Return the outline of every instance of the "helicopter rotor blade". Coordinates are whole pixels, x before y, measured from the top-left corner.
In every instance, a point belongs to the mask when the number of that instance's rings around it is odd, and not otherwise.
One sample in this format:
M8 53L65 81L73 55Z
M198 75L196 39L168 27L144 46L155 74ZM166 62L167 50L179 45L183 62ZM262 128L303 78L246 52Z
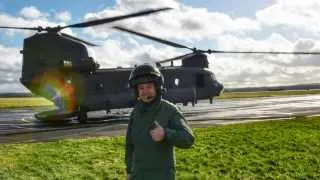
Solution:
M159 64L164 63L174 61L189 57L193 56L195 53L196 52L191 52L193 53L190 53L178 56L172 58L159 61L156 63L161 63Z
M234 54L286 54L303 55L320 55L320 52L298 52L292 51L294 52L282 51L227 51L213 50L209 50L211 49L204 51L203 50L199 50L200 52L205 53L209 53L209 54L213 53L217 53Z
M161 43L171 46L178 48L185 48L190 50L194 50L194 49L180 44L176 43L166 40L153 36L143 33L134 31L132 30L130 30L126 28L118 26L114 26L112 27L118 30L130 33L136 35L144 37Z
M198 53L206 53L210 54L214 53L235 54L285 54L302 55L320 55L320 52L294 52L276 51L226 51L212 50L208 49L210 50L195 50L194 52L182 55L172 58L164 60L158 61L159 64L174 61L179 60L181 59L190 57Z
M34 30L39 31L43 30L43 28L39 26L40 27L22 27L8 26L0 26L0 28L7 29L15 29L30 30Z
M99 46L95 44L84 40L70 35L65 33L61 33L62 35L74 40L79 41L87 45L92 46Z
M138 12L125 15L112 17L108 18L106 18L85 22L69 25L61 27L60 30L66 28L82 28L87 27L94 26L98 25L112 22L124 19L130 18L147 15L149 14L172 9L167 7L166 8L152 9L140 11Z

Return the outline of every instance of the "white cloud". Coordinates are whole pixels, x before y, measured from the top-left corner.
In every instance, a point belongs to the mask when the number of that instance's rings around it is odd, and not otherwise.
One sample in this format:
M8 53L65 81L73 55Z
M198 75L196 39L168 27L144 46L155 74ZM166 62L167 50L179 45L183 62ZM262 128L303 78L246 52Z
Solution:
M252 31L256 31L260 29L260 23L252 19L244 17L232 18L229 15L217 12L210 12L205 8L195 8L181 4L173 0L161 1L150 1L140 0L138 1L124 0L122 1L118 1L116 6L112 9L108 9L98 12L86 14L84 20L90 20L97 19L130 13L140 10L152 7L152 8L167 7L174 7L174 9L166 12L162 12L153 15L120 21L115 24L125 26L138 31L150 33L156 36L160 36L166 38L177 38L189 41L193 39L199 40L204 39L211 39L216 36L225 33L225 32L244 33ZM89 35L96 38L100 35L104 38L110 35L110 29L106 27L114 26L114 22L113 24L104 25L91 28L90 31L85 30Z
M59 21L67 22L70 21L72 17L71 16L70 12L66 11L61 11L63 12L58 12L55 14L55 18Z
M11 69L18 70L17 67L18 69L17 65L21 65L21 56L19 52L19 49L15 48L11 48L5 47L2 45L0 45L0 60L1 68L11 70Z
M319 55L279 55L261 54L219 55L211 56L212 71L217 73L217 77L224 83L226 87L265 86L287 85L291 84L308 83L317 83L320 71ZM290 41L279 34L274 33L265 39L257 40L250 38L243 38L231 35L225 36L220 36L217 43L218 49L232 50L265 51L320 51L320 41L308 39L299 39L296 41Z
M297 0L277 0L274 4L264 9L257 11L256 16L258 21L260 21L263 25L270 26L283 26L293 28L297 30L302 30L313 33L319 35L320 31L320 1L316 0L303 0L305 1ZM295 31L292 28L291 31Z
M39 11L36 7L32 6L27 6L29 7L25 7L21 9L20 14L24 17L28 19L33 19L46 18L44 17L49 16L45 13L43 13Z
M22 58L20 54L19 53L19 49L15 48L11 48L5 47L2 45L0 45L0 65L1 63L0 72L0 92L8 92L9 88L11 92L26 92L27 90L20 84L19 79L21 76Z
M160 60L178 55L175 49L169 47L161 48L157 48L152 45L141 45L133 43L131 44L135 47L125 48L126 44L116 40L109 39L109 40L104 42L102 46L90 48L90 51L94 50L95 57L98 62L102 68L108 68L120 66L125 67L131 67L136 64L147 63L153 63Z
M40 26L44 28L49 27L55 27L59 25L63 26L67 24L64 23L61 23L53 22L49 20L43 16L39 16L39 18L32 18L27 19L20 17L13 16L9 14L1 13L0 14L0 26L7 26L26 27L36 27ZM26 30L6 29L0 29L0 32L3 31L9 36L13 36L17 33L22 34L25 36L29 36L35 33L35 31ZM73 35L74 34L70 28L66 28L68 29L64 29L63 32Z
M219 80L223 83L225 87L236 87L269 86L286 85L299 84L312 83L316 83L320 73L320 66L311 68L309 67L306 68L301 66L297 67L289 67L285 65L281 66L282 65L269 64L260 62L253 59L243 57L239 57L235 58L231 56L227 57L221 57L217 55L211 63L212 67L211 69L216 75L218 80Z
M242 32L242 31L246 32L248 30L252 30L257 31L261 30L260 23L255 20L243 17L239 17L241 18L235 18L231 24L232 24L231 29L228 30L232 32L234 31L239 33L239 31Z
M217 46L222 49L228 49L245 50L266 51L277 51L280 49L286 51L291 51L293 50L293 46L289 40L288 40L280 34L277 33L273 33L265 39L257 40L253 38L248 36L244 37L239 37L235 35L227 35L219 36L217 39Z
M133 10L150 8L169 7L173 8L177 8L181 5L175 0L156 0L152 1L148 0L117 0L116 4L116 8L120 10Z
M211 12L204 8L195 8L181 4L176 2L174 10L153 15L147 17L128 20L118 23L134 30L151 34L160 37L168 39L175 38L192 44L197 47L198 40L202 40L211 41L216 49L221 50L268 51L315 51L319 49L317 40L305 40L297 30L295 39L287 37L285 33L264 28L267 26L276 26L271 23L282 19L280 17L287 9L277 9L278 11L272 10L262 18L262 12L267 12L269 7L261 10L257 14L257 19L245 17L232 17L227 14L216 12ZM319 64L316 60L319 56L270 55L272 54L240 54L238 55L213 55L209 56L211 64L211 70L217 74L217 78L221 80L227 87L247 86L282 85L304 83L314 83L320 72ZM113 10L107 9L100 12L88 14L85 18L101 18L118 14L128 13L127 11L144 7L140 0L138 4L133 1L118 1L118 5ZM124 47L118 46L118 52L126 52L120 57L125 57L131 54L128 62L134 57L138 57L142 59L156 57L146 50L140 49L134 52L124 51ZM102 34L109 38L113 32L106 28L110 26L107 25L102 28L100 27L90 29L91 35L97 38ZM289 31L293 27L305 26L306 30L309 25L296 23L297 26L293 26L289 22L282 25ZM317 66L311 71L316 74L308 76L304 73L311 73L310 66ZM282 2L278 0L272 7L277 5L292 2L290 1ZM297 6L298 1L295 1L288 6ZM265 33L260 37L259 33ZM168 3L174 1L163 1ZM273 19L268 22L267 19ZM288 22L284 20L281 22Z

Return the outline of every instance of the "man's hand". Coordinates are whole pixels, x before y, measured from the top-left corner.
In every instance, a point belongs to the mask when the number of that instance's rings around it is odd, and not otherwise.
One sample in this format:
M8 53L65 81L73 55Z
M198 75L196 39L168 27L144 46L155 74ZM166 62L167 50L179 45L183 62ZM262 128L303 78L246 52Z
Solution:
M151 136L152 138L155 142L159 142L163 140L165 136L165 132L162 126L156 121L154 123L156 127L150 131Z

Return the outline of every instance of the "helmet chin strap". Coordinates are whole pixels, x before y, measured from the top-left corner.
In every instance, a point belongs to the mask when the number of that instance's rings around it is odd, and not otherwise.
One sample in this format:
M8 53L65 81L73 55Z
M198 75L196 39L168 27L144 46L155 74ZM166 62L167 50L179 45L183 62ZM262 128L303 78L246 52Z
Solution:
M152 100L157 96L150 96L146 95L148 96L141 96L137 97L137 100L140 100L144 102L151 102L151 100Z

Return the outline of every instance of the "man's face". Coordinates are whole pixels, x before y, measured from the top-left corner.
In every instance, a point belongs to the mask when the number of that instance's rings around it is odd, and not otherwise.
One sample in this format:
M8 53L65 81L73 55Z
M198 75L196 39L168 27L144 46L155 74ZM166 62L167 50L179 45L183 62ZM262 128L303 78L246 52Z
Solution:
M150 82L151 83L145 83L139 84L137 85L138 95L138 99L141 100L146 103L151 102L156 96L156 92L154 83Z

